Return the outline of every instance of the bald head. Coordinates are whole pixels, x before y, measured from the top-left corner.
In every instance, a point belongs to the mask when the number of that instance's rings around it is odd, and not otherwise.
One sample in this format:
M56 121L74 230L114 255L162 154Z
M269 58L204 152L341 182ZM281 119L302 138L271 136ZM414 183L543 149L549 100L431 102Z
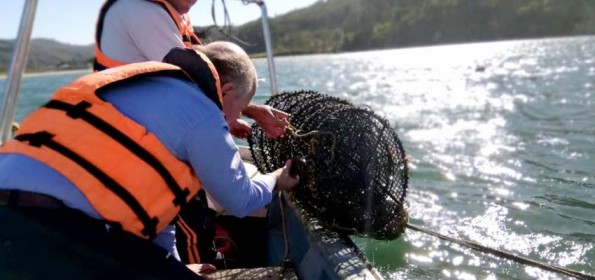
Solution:
M238 97L243 97L248 94L253 94L256 89L256 71L249 57L243 49L237 45L229 42L217 41L204 46L197 46L194 48L205 54L213 64L219 75L220 79L222 85L226 83L231 83L235 85L236 89L233 93Z

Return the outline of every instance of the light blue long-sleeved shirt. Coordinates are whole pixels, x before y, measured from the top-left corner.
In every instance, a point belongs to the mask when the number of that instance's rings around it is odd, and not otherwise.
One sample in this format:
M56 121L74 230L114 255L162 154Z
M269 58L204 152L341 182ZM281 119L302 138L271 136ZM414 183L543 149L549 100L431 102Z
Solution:
M258 175L251 180L245 169L236 145L230 133L222 113L213 102L209 100L195 84L187 81L169 77L144 77L133 84L127 83L119 84L109 88L100 94L103 99L112 104L124 114L144 126L160 140L175 157L190 164L202 183L204 189L229 213L242 217L266 206L272 200L272 191L276 182L274 177L269 175ZM0 154L0 189L16 189L49 195L61 200L68 206L82 211L91 217L101 218L81 193L72 183L58 172L42 163L25 156L14 154ZM157 243L176 255L173 233L169 227L156 239Z

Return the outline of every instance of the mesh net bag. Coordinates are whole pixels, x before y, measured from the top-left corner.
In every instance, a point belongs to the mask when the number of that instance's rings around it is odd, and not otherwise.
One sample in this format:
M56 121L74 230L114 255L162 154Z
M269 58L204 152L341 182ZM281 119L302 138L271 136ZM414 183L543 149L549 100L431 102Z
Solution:
M406 195L408 179L408 169L404 150L398 137L387 121L369 109L356 106L347 101L312 91L301 91L278 94L270 98L266 104L290 114L286 135L276 139L268 139L263 130L255 124L248 140L255 164L261 172L268 173L284 165L286 159L292 159L300 177L300 184L292 190L292 194L298 204L306 211L331 228L349 234L356 234L384 240L395 239L403 232L407 221L407 213L403 203Z

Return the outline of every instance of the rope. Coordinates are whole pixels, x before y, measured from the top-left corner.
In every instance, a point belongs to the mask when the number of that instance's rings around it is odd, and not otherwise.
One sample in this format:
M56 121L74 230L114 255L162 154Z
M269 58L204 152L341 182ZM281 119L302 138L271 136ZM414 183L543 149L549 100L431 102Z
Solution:
M288 258L289 254L289 247L287 233L285 217L284 202L284 200L282 196L282 192L279 192L278 195L279 200L279 204L281 215L282 228L284 244L284 255L283 260L281 264L281 269L279 273L279 279L284 279L284 277L287 271L287 269L291 268L291 260Z
M334 158L334 152L336 148L336 136L334 133L323 131L313 130L309 132L305 133L299 133L302 132L295 127L286 119L285 121L286 123L286 133L290 136L295 139L301 138L312 137L310 141L310 154L314 154L315 145L316 145L318 141L316 137L323 135L329 135L332 139L332 144L330 148L331 155L327 161L332 161Z
M231 34L232 26L231 19L227 7L225 0L220 0L223 8L224 20L223 27L219 26L217 22L217 19L215 10L215 6L216 0L212 0L211 13L212 18L214 25L207 28L205 32L208 32L210 28L215 28L222 34L228 38L237 42L245 46L256 46L256 44L247 42ZM243 1L241 2L245 5L250 4Z
M417 226L409 223L405 227L434 236L444 240L468 247L481 252L512 260L519 263L536 267L549 271L567 275L581 279L586 279L595 280L595 276L589 275L584 273L569 269L536 261L500 250L487 247L472 241L460 240L426 229Z

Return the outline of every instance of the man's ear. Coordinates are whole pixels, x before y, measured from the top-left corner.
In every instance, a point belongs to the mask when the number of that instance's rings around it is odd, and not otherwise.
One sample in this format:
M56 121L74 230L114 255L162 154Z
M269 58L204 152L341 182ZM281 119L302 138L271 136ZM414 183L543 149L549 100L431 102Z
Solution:
M225 83L222 83L221 87L222 95L224 96L228 94L226 93L229 93L234 90L234 85L230 82L224 82Z

